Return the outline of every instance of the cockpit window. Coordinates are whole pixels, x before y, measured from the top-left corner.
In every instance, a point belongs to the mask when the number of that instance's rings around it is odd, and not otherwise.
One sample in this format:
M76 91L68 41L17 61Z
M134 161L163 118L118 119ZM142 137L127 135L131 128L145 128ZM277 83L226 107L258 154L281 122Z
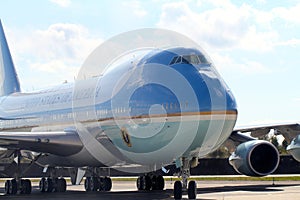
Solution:
M175 64L177 59L178 59L178 56L176 56L171 60L170 65L171 65Z
M208 63L206 59L203 55L184 55L180 56L176 56L171 60L170 65L181 63L188 64L206 64Z

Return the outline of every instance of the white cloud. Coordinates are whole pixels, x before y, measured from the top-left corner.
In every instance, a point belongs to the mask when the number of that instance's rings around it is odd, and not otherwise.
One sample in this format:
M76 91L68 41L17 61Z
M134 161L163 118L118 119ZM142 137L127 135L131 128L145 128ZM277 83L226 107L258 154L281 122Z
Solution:
M300 44L300 39L294 39L296 38L292 39L289 39L289 40L276 43L275 46L294 46L292 47L299 46Z
M218 70L223 71L229 71L238 74L261 74L270 73L271 71L272 70L263 64L257 61L243 59L242 63L238 63L230 58L229 56L220 54L215 52L211 54L211 57L215 64Z
M24 66L28 70L36 74L39 73L43 77L51 75L53 77L58 77L59 83L63 80L73 81L74 76L76 76L78 70L88 55L103 41L100 39L96 39L91 37L87 29L81 25L73 24L58 23L50 25L46 30L38 30L24 34L23 32L18 34L20 36L14 35L13 41L18 47L15 52L17 58L16 61L23 63L23 69L19 69L24 71ZM47 84L48 82L43 83L42 79L39 85ZM52 78L53 81L56 78Z
M71 3L71 0L51 0L49 1L61 7L69 7Z
M300 103L300 98L293 98L292 101L295 102Z
M46 63L35 63L31 64L30 68L34 70L37 70L42 71L48 73L54 73L63 74L65 75L66 73L74 75L78 70L79 68L78 66L74 67L72 67L63 62L64 61L58 60L52 60Z
M250 26L249 28L248 26L248 31L243 37L240 41L239 47L242 49L256 51L268 51L273 49L274 45L276 42L274 41L278 41L279 36L277 32L273 31L271 31L261 32L257 30L256 26Z
M95 39L89 38L87 29L80 25L59 23L55 24L49 26L47 30L39 30L34 33L35 41L32 47L40 50L36 53L40 56L47 59L54 59L59 58L65 60L79 60L83 61L90 52L98 45L99 45L100 41Z
M256 0L257 3L262 5L265 4L266 4L266 0Z
M276 16L285 20L288 22L296 23L300 23L300 3L296 5L288 8L282 7L274 8L272 11L272 13Z
M277 41L278 35L276 31L271 28L270 23L273 19L271 15L266 12L259 11L246 4L242 4L241 6L237 6L228 1L211 1L210 3L216 7L201 12L197 12L191 9L186 2L167 3L163 5L161 17L157 25L160 27L167 28L180 32L189 36L200 43L204 43L214 49L218 48L219 49L235 48L253 51L264 51L272 49L273 43Z
M147 11L143 8L140 1L134 0L132 1L124 1L123 4L124 6L128 7L129 11L130 9L134 15L138 17L143 17L147 15Z

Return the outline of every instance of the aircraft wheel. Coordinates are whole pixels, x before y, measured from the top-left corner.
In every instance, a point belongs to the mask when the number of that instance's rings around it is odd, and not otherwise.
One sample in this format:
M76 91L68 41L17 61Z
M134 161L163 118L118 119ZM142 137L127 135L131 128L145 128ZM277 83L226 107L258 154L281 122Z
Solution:
M16 194L17 193L17 189L18 189L17 187L17 183L16 179L12 179L10 182L9 189L9 194Z
M182 185L181 181L176 181L174 185L174 192L173 190L174 194L174 199L178 200L182 199Z
M49 192L48 193L52 192L54 188L53 187L53 182L51 178L47 178L46 180L45 178L44 187L45 192Z
M85 190L87 191L91 191L90 182L91 177L86 177L84 184Z
M45 192L45 183L46 179L44 177L42 178L41 179L39 183L39 191L41 192Z
M142 176L139 176L136 183L138 191L139 190L143 190L142 187L143 183L143 179Z
M29 179L23 179L21 180L21 184L20 193L23 194L30 194L32 189L31 182Z
M157 181L157 176L153 175L151 179L151 184L152 190L157 190L158 189L157 186L158 186Z
M159 175L156 180L156 189L159 190L163 190L165 186L165 182L163 176Z
M106 176L103 180L103 184L104 182L103 186L103 190L106 191L110 191L112 187L112 182L111 178L107 177Z
M149 191L150 190L152 186L152 182L150 176L146 175L145 177L144 175L144 179L143 190Z
M92 191L97 191L99 189L99 185L98 178L94 177L92 177L89 179L90 189Z
M25 193L26 194L30 194L32 190L32 185L30 180L28 179L23 180L25 181L26 188Z
M10 187L11 181L10 180L6 180L5 185L5 194L8 194L6 195L10 194Z
M188 198L191 199L196 199L197 193L197 185L195 181L190 181L188 185Z
M65 192L66 190L66 180L63 178L59 178L61 179L57 179L56 185L57 183L56 190L58 192Z

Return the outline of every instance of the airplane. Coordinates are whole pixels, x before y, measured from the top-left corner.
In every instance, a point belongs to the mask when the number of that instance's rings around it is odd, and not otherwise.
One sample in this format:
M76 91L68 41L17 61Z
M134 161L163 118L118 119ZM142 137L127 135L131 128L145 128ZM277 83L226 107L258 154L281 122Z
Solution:
M189 199L195 199L197 194L197 186L195 181L188 181L190 174L190 168L197 166L199 159L214 151L227 141L233 141L237 147L228 160L239 173L250 176L265 176L274 172L279 165L279 154L274 145L267 141L257 139L242 133L251 131L254 135L267 134L266 130L274 129L292 139L289 149L295 158L300 158L299 132L300 128L298 123L242 128L235 128L238 112L236 101L231 91L217 71L210 59L202 50L190 47L173 47L139 52L139 56L127 58L111 67L100 76L63 84L53 87L28 93L21 92L20 83L11 56L2 25L0 20L0 148L0 160L2 165L7 166L13 162L17 163L17 168L11 180L5 181L5 194L31 194L31 181L22 177L24 170L20 168L20 163L26 160L44 167L44 172L48 174L39 181L40 192L66 192L66 181L59 173L59 168L69 168L72 182L78 183L85 177L84 187L86 191L110 191L113 184L109 175L103 175L109 168L141 173L136 182L138 190L163 190L165 186L163 175L152 173L159 169L166 172L165 167L171 164L176 165L181 180L174 183L174 199L182 199L183 192L187 192Z

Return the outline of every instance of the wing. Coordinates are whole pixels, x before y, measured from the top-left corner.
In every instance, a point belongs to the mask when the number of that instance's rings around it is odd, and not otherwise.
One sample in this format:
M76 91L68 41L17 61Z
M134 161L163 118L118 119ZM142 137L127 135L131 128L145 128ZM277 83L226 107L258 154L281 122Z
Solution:
M285 123L287 124L281 123L283 124L277 124L263 125L244 127L239 127L235 128L230 137L225 143L228 149L232 151L235 145L236 146L237 142L241 143L243 138L244 139L246 139L249 137L242 133L250 132L251 137L247 139L252 140L250 139L260 137L266 135L270 132L271 129L273 129L275 135L281 135L284 137L288 144L287 148L286 148L293 157L293 158L299 162L300 162L300 124L298 123Z
M282 135L287 141L289 143L296 137L300 134L300 124L298 123L285 123L287 124L281 123L283 124L258 125L256 126L242 127L238 127L234 129L233 133L241 133L250 132L252 137L260 137L265 135L269 133L271 129L273 129L275 134L278 135Z
M298 123L283 123L279 124L257 125L238 127L236 127L233 131L228 139L223 144L231 153L235 151L236 147L240 144L249 141L254 140L259 137L266 135L270 132L271 129L273 129L276 135L283 135L283 136L290 145L292 141L292 140L296 138L300 133L300 124ZM244 133L250 133L250 135L246 134Z
M63 131L61 132L0 132L0 147L10 149L14 149L27 150L42 153L47 153L54 154L60 156L66 156L74 154L80 151L83 146L80 139L78 134L74 131Z

